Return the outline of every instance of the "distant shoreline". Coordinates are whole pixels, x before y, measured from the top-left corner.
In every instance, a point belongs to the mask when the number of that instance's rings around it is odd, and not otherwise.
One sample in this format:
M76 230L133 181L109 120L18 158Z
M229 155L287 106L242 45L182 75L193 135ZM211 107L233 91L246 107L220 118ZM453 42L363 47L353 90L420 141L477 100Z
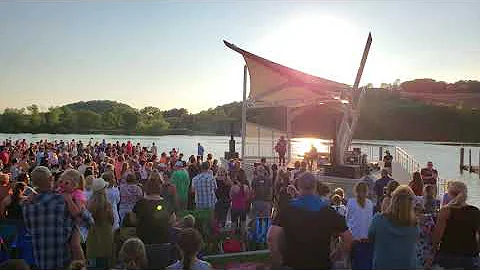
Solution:
M230 137L230 134L222 134L203 132L195 132L191 131L186 133L173 132L171 133L167 132L160 134L152 135L154 134L134 134L112 133L97 133L93 132L87 133L0 133L0 137L17 136L19 135L36 136L40 135L48 137L50 135L54 136L63 135L69 136L70 135L78 135L85 136L89 135L96 136L122 136L145 137L153 137L176 136L207 136L226 137ZM438 141L415 140L387 139L364 139L366 138L358 139L353 138L353 144L358 144L376 146L393 146L391 142L397 141L402 142L422 142L426 144L437 145L453 146L476 147L480 147L480 143L476 142L468 142L444 141L446 142ZM383 141L390 142L385 144L375 143L370 141ZM312 138L312 136L298 136L294 138ZM242 136L239 134L234 134L234 135L237 138ZM317 138L320 139L325 139L323 138Z

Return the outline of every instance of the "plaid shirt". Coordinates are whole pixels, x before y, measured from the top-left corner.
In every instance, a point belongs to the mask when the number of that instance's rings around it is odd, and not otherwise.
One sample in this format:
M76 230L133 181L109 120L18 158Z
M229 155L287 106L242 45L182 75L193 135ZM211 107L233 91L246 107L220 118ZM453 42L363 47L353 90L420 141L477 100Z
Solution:
M64 269L70 262L70 254L68 244L72 234L74 223L64 200L63 196L52 192L45 192L36 196L33 202L26 203L23 208L23 212L25 224L28 231L32 236L34 259L37 267L42 270L51 269Z
M217 200L216 198L215 191L217 188L216 180L214 178L211 172L203 172L195 176L192 180L192 187L195 193L195 198L196 208L201 209L213 209Z

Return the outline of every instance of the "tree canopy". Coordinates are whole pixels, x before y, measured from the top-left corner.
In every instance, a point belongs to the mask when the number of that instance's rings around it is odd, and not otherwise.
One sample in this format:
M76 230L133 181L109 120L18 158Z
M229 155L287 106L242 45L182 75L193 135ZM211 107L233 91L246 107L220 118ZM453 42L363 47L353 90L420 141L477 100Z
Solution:
M400 87L390 87L386 89L368 89L361 107L359 123L354 137L360 139L417 140L452 141L467 141L476 142L480 141L480 111L471 106L465 106L475 96L480 99L480 81L460 81L450 84L429 79L420 79L402 83L396 82ZM37 105L32 105L25 108L6 108L0 116L0 132L7 133L74 133L87 134L92 133L115 134L161 135L170 134L208 134L229 135L233 124L233 133L239 136L241 125L241 102L234 102L192 114L185 107L165 110L151 106L139 109L115 101L95 100L69 104L59 107L52 107L42 113ZM340 120L341 114L323 106L313 106L297 117L292 124L297 136L317 136L323 138L333 138L335 122ZM281 108L264 108L262 109L249 109L247 116L249 121L284 130L285 109ZM455 99L451 102L441 102L443 106L404 94L411 93L430 93L447 92L444 98ZM458 97L464 97L465 102Z

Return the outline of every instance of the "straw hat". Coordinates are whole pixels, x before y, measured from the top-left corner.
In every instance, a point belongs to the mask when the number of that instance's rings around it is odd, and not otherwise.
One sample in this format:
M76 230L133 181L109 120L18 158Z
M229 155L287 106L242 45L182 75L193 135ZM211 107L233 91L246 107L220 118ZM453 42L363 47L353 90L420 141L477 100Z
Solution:
M100 178L96 178L94 179L93 179L91 188L92 192L98 192L104 189L109 186L109 183L104 180L105 179Z

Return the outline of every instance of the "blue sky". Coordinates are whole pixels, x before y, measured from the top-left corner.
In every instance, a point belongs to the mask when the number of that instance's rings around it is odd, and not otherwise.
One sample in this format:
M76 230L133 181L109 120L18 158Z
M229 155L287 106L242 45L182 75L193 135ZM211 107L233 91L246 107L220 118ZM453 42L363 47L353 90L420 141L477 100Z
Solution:
M242 100L242 57L223 46L222 39L228 40L245 49L275 61L318 76L352 84L368 32L372 32L373 44L361 84L391 82L398 78L402 80L429 77L450 82L462 79L480 79L480 1L342 1L278 1L146 1L140 2L56 1L18 3L0 2L0 107L22 107L34 103L44 108L82 100L102 99L117 100L135 107L154 106L164 109L183 106L193 112L229 102Z

